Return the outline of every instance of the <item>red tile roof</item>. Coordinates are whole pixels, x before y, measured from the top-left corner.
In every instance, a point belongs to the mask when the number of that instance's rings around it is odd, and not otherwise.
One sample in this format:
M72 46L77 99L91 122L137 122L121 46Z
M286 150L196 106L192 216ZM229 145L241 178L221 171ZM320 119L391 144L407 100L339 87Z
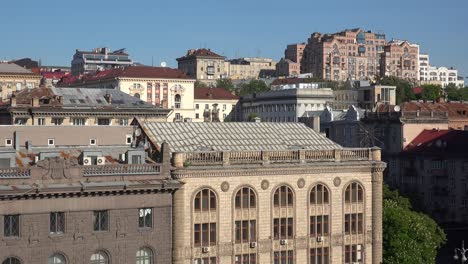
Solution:
M452 102L406 102L401 104L400 105L400 111L405 112L414 112L418 111L427 113L432 112L442 113L448 112L449 118L468 118L468 103ZM377 107L377 112L394 112L394 106L390 105L382 104Z
M44 99L48 99L50 100L48 105L55 106L61 105L63 104L59 102L57 97L50 88L42 87L35 87L37 88L29 89L24 89L15 93L14 95L16 99L16 103L19 107L20 105L24 105L28 106L31 105L31 100L34 98Z
M437 153L444 152L448 152L452 154L457 154L464 153L468 155L468 131L458 130L424 130L411 142L407 146L404 150L405 153L412 152L432 152Z
M207 57L224 59L224 57L214 52L209 49L201 48L203 49L191 49L187 51L186 55L182 57L177 59L178 60L182 60L190 58L203 57Z
M227 90L223 88L195 88L194 91L194 98L197 99L207 99L228 100L238 100L239 98L238 96L234 95L230 92Z

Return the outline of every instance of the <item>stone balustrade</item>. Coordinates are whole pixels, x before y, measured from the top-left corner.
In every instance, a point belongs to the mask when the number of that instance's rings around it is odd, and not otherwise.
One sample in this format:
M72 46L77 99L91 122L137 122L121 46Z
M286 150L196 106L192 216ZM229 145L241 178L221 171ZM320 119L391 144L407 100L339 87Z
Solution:
M83 166L83 176L104 176L137 175L160 174L161 168L161 164L109 164L107 165L99 165Z
M11 178L29 178L30 176L30 170L27 168L22 168L15 167L11 168L0 168L0 178L10 179Z
M344 148L342 149L320 150L285 150L251 151L217 151L195 152L181 152L173 153L173 163L176 168L194 166L230 165L245 164L264 164L262 165L277 163L297 163L320 162L364 161L380 161L380 148Z

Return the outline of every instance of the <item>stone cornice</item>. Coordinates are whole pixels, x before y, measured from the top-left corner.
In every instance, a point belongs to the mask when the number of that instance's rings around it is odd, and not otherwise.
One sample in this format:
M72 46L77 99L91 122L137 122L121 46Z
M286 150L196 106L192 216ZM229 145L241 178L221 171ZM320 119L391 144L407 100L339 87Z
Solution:
M377 169L378 170L384 170L386 166L384 162L378 162L372 161L370 162L320 162L305 164L292 164L270 165L263 166L261 165L238 165L221 167L217 166L210 167L202 166L196 168L192 167L181 169L175 169L172 173L174 179L217 177L239 177L246 176L283 175L304 174L333 173L340 172L366 172L370 173Z

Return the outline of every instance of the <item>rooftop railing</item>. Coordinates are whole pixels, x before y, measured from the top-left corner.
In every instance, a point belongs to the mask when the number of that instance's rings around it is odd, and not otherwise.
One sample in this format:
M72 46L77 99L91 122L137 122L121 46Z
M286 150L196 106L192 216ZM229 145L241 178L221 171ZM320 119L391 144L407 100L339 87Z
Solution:
M140 175L155 174L159 174L161 165L159 164L111 164L107 165L99 165L83 166L83 176L111 176Z
M449 113L445 112L438 112L430 111L432 112L420 111L405 111L401 112L366 112L364 117L373 119L377 118L447 118Z
M371 161L373 160L380 161L380 149L376 148L346 148L342 149L320 150L286 150L252 151L218 151L196 152L181 152L173 153L174 167L204 166L221 165L219 166L246 164L258 164L293 163L326 162L359 161Z

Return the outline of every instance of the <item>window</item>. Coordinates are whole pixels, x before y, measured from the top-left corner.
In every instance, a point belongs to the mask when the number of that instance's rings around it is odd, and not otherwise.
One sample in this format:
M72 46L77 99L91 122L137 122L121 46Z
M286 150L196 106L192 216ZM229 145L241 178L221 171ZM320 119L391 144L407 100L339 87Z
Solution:
M238 209L246 209L255 208L256 206L256 195L254 191L250 188L248 187L244 187L237 192L235 198L235 208Z
M209 104L205 104L205 109L209 109Z
M5 139L5 146L12 146L12 139Z
M236 255L235 258L235 264L256 264L256 254L246 254L242 255Z
M22 84L20 83L16 83L16 91L20 91L22 88Z
M65 230L65 217L64 212L54 212L50 213L50 233L53 234L63 234Z
M329 216L327 215L320 215L318 216L311 216L310 219L310 235L313 236L327 236L329 233Z
M216 245L216 223L203 223L201 224L194 224L194 245L197 246L202 246L204 247L212 245Z
M75 126L81 126L85 125L85 119L83 118L73 118L72 120L72 124Z
M238 243L255 242L256 240L256 220L246 220L242 221L236 221L235 224L235 242Z
M102 126L106 125L106 126L110 125L110 119L106 119L100 118L97 120L97 124Z
M363 232L363 214L361 213L353 213L351 214L345 214L345 234L362 234Z
M97 141L96 139L90 139L90 145L96 145Z
M37 124L41 126L44 126L45 124L45 118L39 118L37 119L38 123Z
M93 212L94 216L94 221L93 219L94 227L94 231L108 231L109 223L108 215L108 211L107 210L103 210L101 211L95 211Z
M2 262L2 264L21 264L21 262L18 258L12 257L8 257L7 259Z
M132 164L142 164L141 157L140 155L132 155Z
M199 113L196 113L195 116L196 119L199 119Z
M55 144L55 139L48 139L48 146L54 146Z
M181 96L178 94L175 95L175 101L174 99L175 103L175 108L177 109L181 108Z
M28 119L26 118L15 118L15 125L26 125Z
M326 264L330 263L329 260L329 248L327 247L323 247L325 248L314 248L310 249L310 264Z
M222 110L225 111L227 109L227 105L225 104L223 104Z
M55 125L62 125L63 123L63 118L52 118L51 121L52 124Z
M142 248L138 250L136 254L136 264L153 264L154 262L153 257L153 253L151 249L147 248Z
M133 139L132 135L126 135L126 144L129 145L132 143L132 137Z
M274 238L275 240L284 239L292 239L294 236L293 222L293 218L274 218L273 221L273 230Z
M195 211L207 211L216 210L216 197L214 192L208 189L204 189L197 193L195 197L194 202L194 207Z
M129 124L129 120L127 119L119 119L119 125L122 126L128 126Z
M289 251L275 251L274 254L274 264L294 264L294 252L291 250L287 250Z
M138 227L141 228L152 228L152 219L153 217L152 208L142 208L140 209L139 210L139 218Z
M7 237L18 237L19 235L20 228L19 215L5 215L4 218L4 236Z
M107 254L103 251L99 251L91 255L90 262L90 264L108 264L109 262L109 258Z
M53 255L49 257L48 262L48 264L65 264L66 262L66 261L65 257L61 254L56 253L56 254Z
M292 207L293 205L293 193L291 189L287 186L280 186L276 191L274 195L274 206L277 207Z
M363 201L363 189L361 185L358 183L354 182L350 184L349 184L345 192L345 203L362 203Z
M203 258L198 258L194 259L194 264L214 264L218 263L216 261L216 257L207 257Z
M345 264L352 264L359 263L363 263L363 250L362 245L358 244L359 245L346 245L345 248Z
M181 120L181 116L180 113L176 113L175 116L176 121L177 120Z
M136 98L140 99L140 94L139 93L135 93L133 96Z
M329 192L327 187L322 184L316 184L312 189L310 195L310 204L313 205L329 204Z

